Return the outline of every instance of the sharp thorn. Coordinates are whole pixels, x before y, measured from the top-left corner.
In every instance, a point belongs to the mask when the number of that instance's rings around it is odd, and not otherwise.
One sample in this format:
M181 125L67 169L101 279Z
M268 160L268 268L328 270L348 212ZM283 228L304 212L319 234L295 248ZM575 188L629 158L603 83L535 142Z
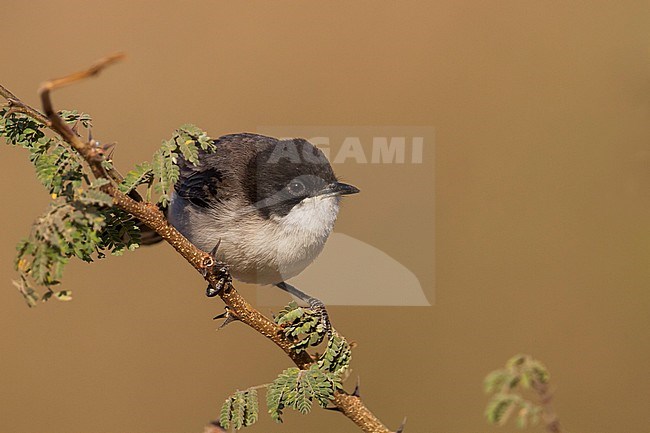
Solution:
M219 319L223 319L225 318L224 322L219 326L218 330L223 328L227 325L233 322L238 320L236 316L233 315L228 307L226 306L224 312L214 317L213 320Z
M229 314L226 317L226 318L222 324L220 325L218 329L222 329L223 328L227 325L237 320L233 315Z
M357 380L355 386L355 387L351 395L356 397L360 397L360 378L361 377L357 376Z
M326 407L323 409L333 411L342 412L341 409L335 406L331 407Z
M104 151L108 151L106 150L113 149L117 144L117 142L110 142L112 143L102 144L101 145L101 149Z
M214 317L213 316L213 320L221 319L227 317L228 313L228 311L227 310L222 313Z
M407 421L407 417L404 417L403 421L402 422L398 428L395 433L403 433L404 429L405 426Z
M221 242L221 239L219 239L213 249L211 250L210 255L213 257L215 257Z
M78 126L79 122L77 121L75 121L75 122L71 128L71 129L75 134L75 135L79 136L78 130ZM89 143L91 141L90 137L89 139Z
M220 421L211 421L205 428L203 433L219 433L224 432L222 433L227 433L227 431L223 428L219 422Z

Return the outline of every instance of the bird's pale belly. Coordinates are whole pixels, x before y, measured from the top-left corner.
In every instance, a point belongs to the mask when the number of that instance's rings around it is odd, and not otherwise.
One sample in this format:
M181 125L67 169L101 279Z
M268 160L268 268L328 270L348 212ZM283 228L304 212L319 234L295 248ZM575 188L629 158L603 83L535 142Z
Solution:
M248 215L243 219L240 212L230 212L223 208L215 218L207 219L194 212L190 206L185 206L178 213L173 201L169 214L170 222L194 244L204 251L209 252L220 242L216 257L227 264L233 277L243 282L261 284L275 284L293 277L303 271L321 252L334 224L338 210L338 201L334 197L315 200L308 199L304 204L297 205L289 214L282 218L265 219Z
M259 260L260 251L254 252L247 254L241 249L234 251L228 247L228 243L221 243L225 247L221 251L217 253L217 257L229 265L232 276L236 279L243 282L261 284L275 284L293 277L297 275L305 269L316 257L320 251L308 252L306 250L302 258L290 260L283 259L277 251L275 252L276 258L272 260Z
M267 222L257 226L258 230L252 234L247 230L242 231L232 228L222 231L223 237L216 256L229 265L234 278L247 283L268 284L273 284L284 281L297 275L305 269L321 253L328 235L317 237L304 231L282 230L275 224Z

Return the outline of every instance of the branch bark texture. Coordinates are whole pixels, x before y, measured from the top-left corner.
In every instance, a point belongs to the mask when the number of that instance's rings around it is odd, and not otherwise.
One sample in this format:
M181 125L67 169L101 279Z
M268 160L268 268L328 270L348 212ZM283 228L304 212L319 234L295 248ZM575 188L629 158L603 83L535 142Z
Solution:
M214 258L209 254L198 249L168 222L156 205L136 199L121 192L116 185L122 178L116 170L107 171L102 163L106 160L105 150L95 142L82 140L60 117L54 109L51 97L51 91L98 74L107 66L123 58L124 54L114 54L100 60L87 69L59 78L45 82L39 90L44 114L23 103L7 89L0 85L0 93L8 102L11 112L23 113L44 124L60 136L86 161L95 178L112 181L100 189L111 196L115 206L133 215L159 234L168 243L191 265L199 272L213 288L224 284ZM306 352L298 352L292 349L293 343L284 336L279 326L254 308L236 291L232 284L228 281L219 293L231 316L249 326L270 340L283 350L300 369L307 369L315 360ZM358 395L337 391L332 402L338 410L352 421L365 433L392 433L389 429L368 409Z

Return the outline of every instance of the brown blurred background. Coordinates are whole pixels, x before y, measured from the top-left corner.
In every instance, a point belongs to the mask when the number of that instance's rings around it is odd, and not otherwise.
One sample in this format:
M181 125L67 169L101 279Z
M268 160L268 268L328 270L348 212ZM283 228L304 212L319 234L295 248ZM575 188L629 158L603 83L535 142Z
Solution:
M262 125L421 125L435 128L435 150L429 145L420 168L343 164L335 170L363 190L362 194L346 202L336 230L375 246L410 268L419 279L433 307L331 307L333 324L357 343L352 376L361 375L363 397L376 414L393 429L408 415L407 432L497 432L485 423L482 377L521 351L542 359L550 367L561 421L570 432L642 432L648 430L650 266L650 130L648 126L650 7L647 1L510 1L148 2L2 1L3 42L0 81L27 102L37 105L36 90L41 81L79 69L107 53L123 49L130 57L98 78L56 93L57 106L87 111L94 117L96 139L118 142L115 161L124 170L149 157L178 124L193 122L217 136L228 132L259 131ZM222 401L233 390L269 381L290 363L277 349L241 324L216 332L211 317L222 310L220 301L205 299L202 279L166 247L150 249L88 265L73 262L64 280L76 297L71 303L53 302L30 310L12 287L14 247L49 201L22 151L3 146L0 153L4 205L0 214L0 324L0 433L150 433L200 432L207 421L216 418ZM289 412L282 426L265 417L250 432L354 432L356 427L340 415L316 409L309 417ZM254 289L238 286L254 299Z

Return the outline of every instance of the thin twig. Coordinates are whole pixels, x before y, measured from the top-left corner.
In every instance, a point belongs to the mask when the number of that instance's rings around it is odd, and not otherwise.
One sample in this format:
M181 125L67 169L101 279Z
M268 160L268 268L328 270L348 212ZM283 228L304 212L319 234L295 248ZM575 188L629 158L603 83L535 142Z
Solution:
M5 99L10 100L18 100L18 98L10 91L2 85L0 83L0 95L4 97Z
M4 87L5 86L0 85L0 95L4 97L7 101L10 108L9 113L15 112L24 114L29 116L41 123L42 123L50 127L50 123L49 119L37 110L21 102L14 94Z
M36 109L24 103L20 100L10 91L0 84L0 95L4 97L7 101L9 108L6 114L19 113L24 114L45 125L53 131L57 133L59 132L54 128L49 118ZM107 173L111 179L117 183L121 183L124 179L120 172L116 168L111 165L111 167L107 169ZM143 201L143 199L136 190L132 190L128 195L138 201Z
M23 113L45 124L59 135L83 157L94 176L119 182L111 173L107 173L102 164L106 157L102 148L89 142L84 142L60 117L53 107L51 96L51 91L95 75L111 64L121 59L125 56L121 53L108 56L100 60L87 69L44 83L39 90L45 116L30 107L25 105L7 89L0 85L0 93ZM169 223L155 204L139 201L122 193L113 182L100 187L103 191L111 196L115 206L131 214L155 231L165 240L202 275L211 286L216 287L222 278L213 259L209 254L198 249ZM315 362L307 352L297 352L292 348L293 343L285 337L279 326L251 306L235 289L228 281L219 295L236 319L246 324L273 342L284 351L299 368L306 369ZM391 433L363 403L359 396L337 391L333 399L334 405L366 433Z
M542 408L542 412L546 430L551 433L560 433L561 429L560 425L559 418L554 409L552 403L553 396L547 383L542 383L538 381L533 381L533 389L537 392Z
M63 87L75 83L79 81L99 74L103 69L112 64L122 60L126 57L124 53L118 52L119 53L114 53L102 58L86 69L58 78L50 80L44 83L39 90L39 94L48 91ZM48 113L52 111L52 106L50 101L47 104L43 101L43 106L45 113L49 117Z

